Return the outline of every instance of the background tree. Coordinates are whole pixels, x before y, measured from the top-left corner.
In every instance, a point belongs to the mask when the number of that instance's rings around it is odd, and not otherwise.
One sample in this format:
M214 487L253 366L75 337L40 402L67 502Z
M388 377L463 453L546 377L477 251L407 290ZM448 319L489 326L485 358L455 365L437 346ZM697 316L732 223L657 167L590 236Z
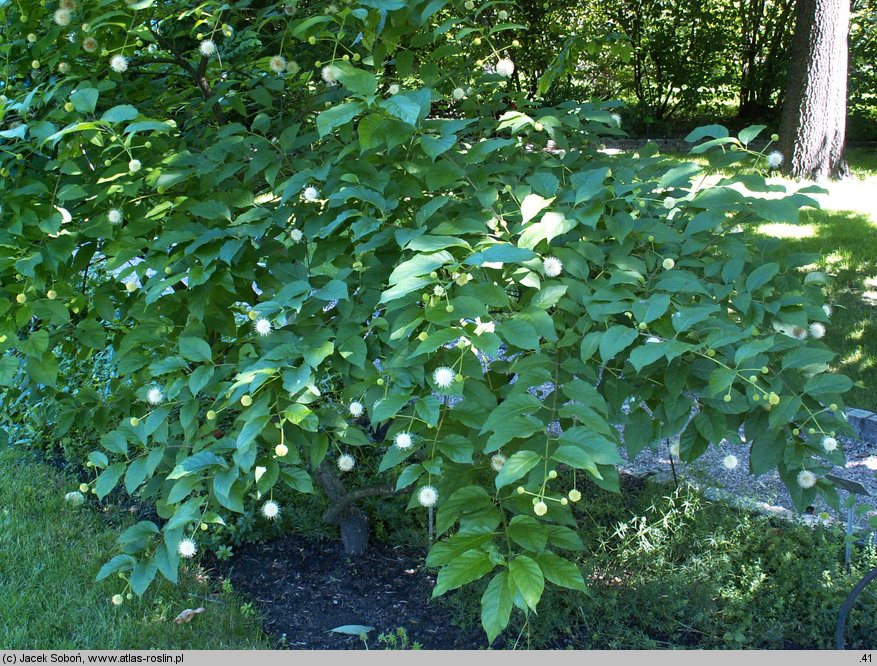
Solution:
M746 119L769 117L776 107L777 98L782 92L788 61L788 55L794 24L792 18L795 7L795 0L741 0L739 18L740 31L739 58L740 65L739 116Z
M844 177L849 171L844 154L845 144L848 44L848 35L850 19L850 0L798 0L795 30L792 47L787 89L780 128L780 147L786 161L785 171L792 176L811 179Z

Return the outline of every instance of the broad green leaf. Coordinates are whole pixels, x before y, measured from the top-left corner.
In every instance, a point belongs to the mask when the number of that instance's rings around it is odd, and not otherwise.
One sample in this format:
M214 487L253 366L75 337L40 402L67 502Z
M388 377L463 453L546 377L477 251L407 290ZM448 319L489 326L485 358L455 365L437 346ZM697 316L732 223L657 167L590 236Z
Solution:
M519 555L509 563L509 574L510 578L530 609L535 611L544 590L544 576L537 562L526 555Z
M515 453L507 459L501 470L497 475L495 481L495 485L498 490L516 481L522 477L537 465L543 459L540 455L532 451L527 450L523 450Z
M460 554L451 562L441 569L437 577L437 581L432 593L432 598L438 597L448 591L479 579L494 569L495 565L487 553L481 550L474 549Z

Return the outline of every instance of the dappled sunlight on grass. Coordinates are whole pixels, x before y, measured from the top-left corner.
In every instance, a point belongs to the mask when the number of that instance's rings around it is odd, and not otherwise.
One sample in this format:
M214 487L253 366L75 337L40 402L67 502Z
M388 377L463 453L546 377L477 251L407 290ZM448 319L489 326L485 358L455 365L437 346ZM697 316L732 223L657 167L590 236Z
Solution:
M788 254L799 253L813 253L821 256L816 265L808 266L805 270L823 270L832 277L827 296L834 309L824 342L838 354L834 367L852 378L857 385L848 396L848 405L877 411L877 296L877 218L861 212L825 210L804 210L801 215L802 225L778 224L763 224L753 228L752 233L781 239L782 251Z
M756 226L756 231L760 234L777 238L808 238L814 236L816 232L814 226L809 224L802 224L798 225L783 223L769 223Z

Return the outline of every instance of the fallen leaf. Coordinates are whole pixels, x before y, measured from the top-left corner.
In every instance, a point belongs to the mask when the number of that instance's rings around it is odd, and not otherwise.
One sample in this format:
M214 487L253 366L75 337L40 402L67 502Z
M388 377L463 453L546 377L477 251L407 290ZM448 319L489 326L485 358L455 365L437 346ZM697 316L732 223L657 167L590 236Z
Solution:
M204 607L200 607L196 609L185 609L176 617L174 621L178 624L191 622L191 621L196 614L202 613L206 610Z

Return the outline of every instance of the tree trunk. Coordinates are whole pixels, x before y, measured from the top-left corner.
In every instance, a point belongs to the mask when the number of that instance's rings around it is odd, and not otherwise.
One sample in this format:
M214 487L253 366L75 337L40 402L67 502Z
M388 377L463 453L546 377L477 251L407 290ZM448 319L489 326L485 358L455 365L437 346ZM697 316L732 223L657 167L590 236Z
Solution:
M339 525L342 543L345 554L355 556L364 554L368 550L369 536L369 523L367 515L355 505L356 501L369 497L394 495L393 487L374 486L348 492L328 462L324 461L314 470L314 474L330 501L330 507L325 513L323 517L327 522Z
M844 152L845 140L848 43L850 0L798 0L797 15L785 101L780 128L780 149L785 159L784 171L791 176L812 179L841 178L849 174Z

